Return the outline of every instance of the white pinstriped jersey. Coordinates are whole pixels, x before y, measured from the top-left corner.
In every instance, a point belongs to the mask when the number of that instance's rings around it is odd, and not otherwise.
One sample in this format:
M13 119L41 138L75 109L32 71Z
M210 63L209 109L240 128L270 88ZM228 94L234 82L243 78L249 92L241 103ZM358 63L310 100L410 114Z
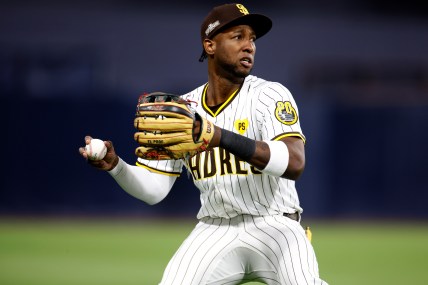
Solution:
M195 184L201 192L201 207L197 217L231 218L241 214L248 214L258 216L275 215L284 213L302 212L299 201L294 181L264 174L249 164L220 148L201 153L187 161L146 161L139 158L139 162L153 169L166 173L179 174L184 165L191 174ZM249 74L239 90L234 94L213 113L205 104L205 96L206 84L199 87L183 97L197 103L196 111L219 127L242 135L255 140L277 140L287 136L296 136L306 140L301 129L298 110L294 99L289 90L279 83L267 81Z
M201 207L198 214L199 222L171 259L163 275L160 285L175 285L179 284L200 285L240 284L244 281L256 280L271 284L297 285L302 284L328 285L319 278L318 265L314 251L299 222L286 217L282 213L302 212L294 181L264 174L219 147L197 155L187 161L150 161L138 159L140 163L151 169L165 174L179 175L185 165L201 193ZM289 91L279 83L269 82L254 76L248 76L239 90L234 94L214 112L205 105L206 84L183 96L197 103L196 111L218 126L255 140L277 140L287 136L296 136L306 140L301 131L297 107L293 98Z

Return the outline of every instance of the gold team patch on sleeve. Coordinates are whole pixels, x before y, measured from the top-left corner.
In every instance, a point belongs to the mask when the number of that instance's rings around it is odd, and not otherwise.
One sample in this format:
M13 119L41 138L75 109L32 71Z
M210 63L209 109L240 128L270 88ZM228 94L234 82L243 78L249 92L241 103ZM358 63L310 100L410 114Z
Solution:
M297 113L295 109L289 101L286 101L282 102L280 101L276 103L275 113L275 117L282 123L287 125L291 125L296 123L298 119L298 117Z
M237 131L242 135L245 133L248 128L249 124L248 119L244 119L240 120L237 120L234 122L234 126Z

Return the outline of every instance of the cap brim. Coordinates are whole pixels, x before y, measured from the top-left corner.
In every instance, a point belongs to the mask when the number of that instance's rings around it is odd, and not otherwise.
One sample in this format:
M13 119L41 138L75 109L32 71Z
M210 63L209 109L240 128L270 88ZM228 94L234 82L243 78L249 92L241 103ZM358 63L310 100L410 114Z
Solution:
M258 39L270 31L272 27L272 21L269 17L259 14L249 14L241 17L230 22L222 27L217 31L216 30L216 34L227 28L238 25L249 25L253 29Z

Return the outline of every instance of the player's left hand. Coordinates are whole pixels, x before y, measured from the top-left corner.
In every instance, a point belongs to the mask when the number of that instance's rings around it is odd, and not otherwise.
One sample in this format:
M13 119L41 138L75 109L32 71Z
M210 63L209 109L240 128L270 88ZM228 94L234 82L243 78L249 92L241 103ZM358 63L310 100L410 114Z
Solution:
M140 96L137 108L136 117L134 121L134 126L137 130L133 138L140 144L135 150L136 155L142 158L152 160L181 159L191 157L196 154L204 151L209 147L214 135L214 125L210 122L195 112L190 106L190 102L185 100L178 95L156 92Z

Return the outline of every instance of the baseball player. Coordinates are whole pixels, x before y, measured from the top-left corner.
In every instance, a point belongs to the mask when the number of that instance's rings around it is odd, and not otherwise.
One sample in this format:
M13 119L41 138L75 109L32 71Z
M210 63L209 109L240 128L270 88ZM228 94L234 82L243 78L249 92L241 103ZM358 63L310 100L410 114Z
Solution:
M298 108L292 95L286 87L279 83L267 81L250 74L255 62L256 40L264 35L271 29L272 23L268 17L258 14L252 14L241 4L226 4L214 8L206 17L201 26L201 38L203 49L200 61L207 59L209 81L182 97L197 103L196 112L202 117L213 124L214 131L208 150L182 160L149 160L138 157L136 166L128 165L115 152L111 142L105 142L109 152L103 160L90 162L93 166L107 171L125 191L149 204L158 203L167 195L183 168L187 169L200 192L201 207L197 215L199 222L174 255L166 268L160 285L240 284L251 281L258 281L267 284L328 284L319 278L317 259L312 246L300 224L302 210L295 185L305 166L304 137L301 129ZM81 155L87 158L84 148L80 148ZM84 142L89 143L91 137L86 137Z

